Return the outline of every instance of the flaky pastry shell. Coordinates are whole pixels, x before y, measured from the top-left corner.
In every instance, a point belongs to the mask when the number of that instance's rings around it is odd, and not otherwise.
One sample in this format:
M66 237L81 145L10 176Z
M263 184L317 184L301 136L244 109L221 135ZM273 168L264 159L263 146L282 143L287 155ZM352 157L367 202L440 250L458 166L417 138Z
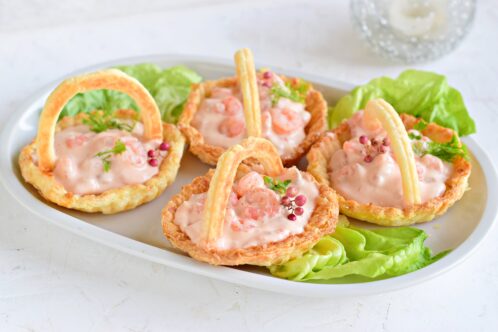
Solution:
M363 204L344 197L337 193L341 213L353 218L384 226L397 226L410 225L429 221L442 214L457 201L461 198L468 187L468 181L471 171L471 163L462 157L457 157L453 162L453 172L446 182L446 190L443 194L424 203L410 206L404 208L384 207L373 204ZM319 183L330 186L328 170L328 164L335 151L341 149L343 143L351 138L349 125L345 122L334 130L323 135L311 148L307 155L308 165L307 171L312 174ZM421 133L434 141L442 143L450 141L454 134L453 130L438 125L431 122ZM401 118L407 130L412 129L414 125L422 120L406 114L401 114Z
M211 165L216 165L219 158L226 149L222 147L212 145L205 143L203 136L191 123L202 102L206 96L210 95L213 88L217 87L232 88L236 87L238 83L236 77L231 77L213 81L208 81L198 84L193 84L190 94L178 123L179 128L186 137L190 147L190 151L202 161ZM306 103L305 110L311 114L310 121L305 128L306 137L292 152L281 156L282 161L285 166L289 166L294 165L304 156L311 146L327 128L327 104L321 93L316 90L311 86L306 99ZM282 75L278 75L285 81L292 80Z
M67 191L55 178L52 172L41 171L33 158L36 154L36 145L34 141L22 149L19 158L19 164L22 175L26 182L32 184L45 199L60 206L85 212L101 212L105 214L112 214L135 208L154 199L162 193L175 179L184 150L185 140L181 133L174 125L163 123L163 138L171 145L167 155L159 166L159 172L144 183L140 184L127 185L120 188L111 189L99 194L78 195ZM74 117L64 117L57 125L56 130L59 131L65 128L80 124L87 115L82 113ZM137 112L130 110L120 110L115 113L116 117L124 119L137 119Z
M205 249L192 242L189 237L174 222L176 210L194 194L207 192L214 171L210 170L207 174L196 178L189 184L183 187L180 193L172 197L162 211L162 221L163 231L165 235L175 247L189 254L194 259L216 265L228 265L232 266L248 264L252 265L265 266L276 264L281 264L289 260L300 256L309 249L323 236L334 232L338 219L338 204L335 192L328 186L318 184L319 194L316 200L315 209L307 223L303 232L299 234L292 235L281 241L242 249L214 250ZM249 171L249 167L242 164L236 177L239 178Z

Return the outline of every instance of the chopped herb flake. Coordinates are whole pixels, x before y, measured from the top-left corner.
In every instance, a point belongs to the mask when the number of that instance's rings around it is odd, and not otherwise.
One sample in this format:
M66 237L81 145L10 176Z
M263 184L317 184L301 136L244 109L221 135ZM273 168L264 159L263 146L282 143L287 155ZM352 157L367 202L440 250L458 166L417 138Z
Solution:
M413 129L418 130L416 131L421 131L425 129L428 125L428 124L425 120L421 119L419 122L414 125Z
M433 155L444 161L449 162L453 162L454 159L459 156L467 159L468 157L467 151L464 145L460 143L456 135L453 136L450 142L444 143L440 143L432 141L423 143L425 142L418 141L413 144L413 149L416 155L422 156L429 154Z
M126 151L126 146L122 141L118 139L115 143L113 148L111 149L102 151L96 154L95 156L100 158L102 160L104 173L105 172L109 172L111 168L111 162L110 158L114 155L117 155L122 153Z
M300 103L304 103L308 92L310 87L309 83L301 79L297 79L293 84L290 82L286 82L284 86L280 85L279 83L275 83L271 88L272 102L273 106L277 104L280 98L286 98L292 101Z
M287 189L291 182L291 180L285 180L283 181L266 176L264 176L264 181L268 188L276 192L281 195L284 195Z
M409 138L413 140L413 139L415 140L419 140L423 137L414 133L410 132L411 133L408 133Z

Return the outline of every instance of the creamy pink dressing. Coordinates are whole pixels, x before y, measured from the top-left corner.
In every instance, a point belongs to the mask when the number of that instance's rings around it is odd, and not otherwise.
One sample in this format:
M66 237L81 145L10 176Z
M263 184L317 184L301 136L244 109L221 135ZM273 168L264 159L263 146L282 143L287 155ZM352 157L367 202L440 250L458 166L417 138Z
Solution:
M55 148L57 159L54 174L55 178L69 192L82 195L89 194L98 194L110 189L121 187L125 185L143 183L159 172L157 167L153 167L148 164L147 150L156 149L161 142L156 140L143 141L143 124L137 123L132 133L114 129L99 133L92 132L87 125L79 125L67 128L55 134ZM111 164L109 171L105 172L102 159L95 155L100 152L112 149L118 139L125 144L126 149L123 153L111 155L109 160ZM159 164L164 157L164 151L157 156Z
M383 140L387 135L383 129L368 130L363 121L363 111L359 111L348 121L351 131L352 138L344 143L342 149L335 152L329 163L329 173L333 188L344 197L366 204L371 203L381 206L403 208L404 204L401 180L401 174L390 147L382 144ZM419 181L421 200L425 202L444 193L446 189L445 183L452 171L452 165L434 156L428 154L422 157L415 156L415 160ZM383 145L384 153L379 152L373 147L368 148L358 140L361 135L365 135L370 139L374 139L378 142L378 146ZM411 132L421 136L424 143L431 140L413 129ZM364 160L367 155L373 156L371 161Z
M258 75L258 86L260 99L263 136L271 141L276 147L281 155L288 153L296 148L304 139L306 135L304 129L312 117L305 110L305 104L294 102L286 98L280 98L276 105L272 105L271 87L275 84L284 86L282 79L275 74L268 72ZM203 136L206 143L227 148L241 142L246 135L241 92L238 88L214 88L210 96L204 99L192 122L193 126L197 128Z
M318 189L312 180L305 177L294 167L287 170L285 174L278 178L282 180L291 179L292 185L298 189L299 194L304 194L308 198L304 207L304 213L294 221L287 219L288 210L280 204L280 196L265 186L261 175L255 172L249 173L234 185L226 213L225 222L222 236L216 244L219 249L245 248L284 240L291 235L302 233L315 207L315 201L318 196ZM176 212L174 222L188 235L192 242L199 244L201 240L201 235L203 220L202 216L207 193L193 195L179 207Z

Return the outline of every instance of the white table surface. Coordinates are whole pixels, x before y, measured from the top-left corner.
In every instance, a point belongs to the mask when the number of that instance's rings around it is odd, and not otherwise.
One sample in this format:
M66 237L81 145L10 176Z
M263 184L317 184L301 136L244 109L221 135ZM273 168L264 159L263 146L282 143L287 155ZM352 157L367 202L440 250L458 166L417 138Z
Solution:
M0 331L179 331L183 330L292 331L303 327L344 331L497 331L498 324L498 226L472 257L447 274L413 288L375 296L316 300L275 294L212 280L155 264L127 255L59 229L26 211L0 187ZM259 61L358 83L380 75L395 75L407 67L387 62L371 54L362 44L352 30L346 1L258 1L246 2L190 0L176 4L172 1L151 1L148 6L129 0L117 5L110 1L0 1L0 124L32 93L44 85L69 72L84 66L117 58L156 53L182 53L207 55L230 58L236 48L250 46ZM479 1L475 25L467 38L456 51L440 60L412 67L437 71L444 74L462 93L478 127L475 137L498 165L498 60L498 8L493 0Z

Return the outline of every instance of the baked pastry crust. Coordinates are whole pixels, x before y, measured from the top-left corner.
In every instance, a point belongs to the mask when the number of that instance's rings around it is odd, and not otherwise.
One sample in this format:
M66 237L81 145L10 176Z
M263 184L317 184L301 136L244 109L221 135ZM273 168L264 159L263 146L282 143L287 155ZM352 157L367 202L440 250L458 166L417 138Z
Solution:
M180 193L172 197L162 211L162 220L163 232L173 245L197 260L206 262L215 265L241 265L246 264L264 266L283 263L293 258L298 257L308 250L323 236L334 232L338 218L338 205L335 192L327 186L319 184L319 194L314 211L302 233L290 236L283 241L241 249L219 250L208 250L194 244L190 239L174 222L175 213L181 204L189 199L192 195L207 192L214 171L210 170L207 174L196 178L189 184L183 187Z
M421 204L412 205L402 209L391 207L384 207L372 204L363 204L344 197L337 193L341 213L353 218L384 226L401 226L427 222L442 214L463 196L468 187L468 181L471 171L471 163L462 157L457 157L453 162L453 172L446 182L446 191L441 195ZM308 165L307 171L312 174L320 184L330 186L328 167L329 162L334 152L341 148L343 143L351 137L349 125L345 122L332 131L325 133L311 148L307 155ZM431 122L421 133L434 141L442 143L450 141L454 134L453 130L438 125ZM401 114L401 118L407 130L411 129L421 120L406 114Z
M193 84L190 94L178 123L179 128L186 137L190 147L190 151L202 161L211 165L216 165L218 159L226 149L222 147L211 145L206 143L202 135L191 123L205 96L209 96L213 88L217 87L232 88L237 86L237 77L230 77L214 81L208 81L198 84ZM281 156L284 165L289 166L294 165L304 156L311 146L327 128L327 104L321 93L316 90L311 86L307 96L305 110L311 114L311 120L305 128L306 137L292 152ZM278 75L287 82L293 79L282 75Z
M161 114L154 99L141 83L134 78L117 69L107 69L66 79L57 86L48 97L46 101L38 123L38 131L36 139L38 159L40 169L47 171L52 170L55 166L56 159L54 145L54 134L60 113L67 102L76 94L99 89L107 89L119 91L128 95L134 100L140 110L141 120L144 127L144 137L146 140L155 139L163 139Z
M163 232L173 245L197 260L206 262L215 265L240 265L247 264L263 266L268 266L274 264L281 264L291 259L301 255L308 250L323 236L334 232L338 218L339 208L335 192L328 186L319 184L308 174L304 173L317 184L319 192L314 209L302 233L292 235L281 241L245 248L226 249L222 250L208 246L201 246L192 242L188 235L174 222L176 212L181 205L193 195L208 192L209 187L215 173L214 169L210 170L207 174L196 178L189 184L183 187L181 191L170 200L162 210L162 220ZM236 177L238 179L252 170L259 171L259 164L254 167L242 164L238 169Z
M144 183L140 184L127 185L119 188L108 190L100 194L78 195L67 191L55 178L52 171L41 171L35 160L36 152L36 145L34 141L22 149L19 158L19 164L23 178L37 189L42 197L60 206L85 212L101 212L105 214L112 214L131 209L154 199L162 193L175 179L184 150L185 140L181 133L174 125L163 123L163 138L170 143L170 149L159 167L159 172ZM68 127L80 124L87 114L79 114L74 117L65 117L56 125L56 130L61 130ZM115 113L116 117L126 119L137 119L137 112L130 110L120 110Z

